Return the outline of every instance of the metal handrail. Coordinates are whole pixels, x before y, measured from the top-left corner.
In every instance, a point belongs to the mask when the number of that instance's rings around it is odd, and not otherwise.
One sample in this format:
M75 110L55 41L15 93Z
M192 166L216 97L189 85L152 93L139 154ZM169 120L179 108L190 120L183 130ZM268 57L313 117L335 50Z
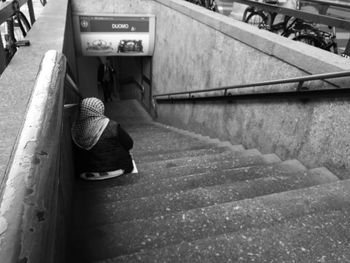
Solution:
M79 90L78 86L73 79L68 73L66 73L65 78L68 84L70 84L67 86L71 88L71 89L79 98L81 101L83 98L83 97Z
M304 92L309 90L303 87L304 82L315 80L321 80L337 78L346 77L350 77L350 71L342 71L340 72L328 73L309 75L311 76L305 76L292 78L258 82L245 84L240 84L231 86L216 88L206 89L187 91L157 94L152 97L157 100L161 99L161 97L166 97L171 100L178 99L184 100L184 97L179 98L175 98L170 96L188 95L188 99L194 99L194 94L205 93L217 91L223 91L223 95L220 97L228 97L226 96L232 97L232 94L227 93L229 90L238 89L249 88L263 86L284 84L293 83L298 83L298 85L293 92ZM334 90L345 90L345 88L335 88L331 89L314 89L311 91L318 91L318 92ZM260 94L255 92L252 94ZM274 91L270 93L275 93ZM287 91L290 92L290 89ZM214 97L218 97L217 95Z

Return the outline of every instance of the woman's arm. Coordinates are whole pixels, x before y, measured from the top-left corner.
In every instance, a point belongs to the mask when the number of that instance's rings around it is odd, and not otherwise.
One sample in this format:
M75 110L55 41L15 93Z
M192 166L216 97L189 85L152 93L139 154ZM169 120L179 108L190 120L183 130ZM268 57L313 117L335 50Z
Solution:
M128 151L133 148L133 141L129 134L118 124L118 128L117 126L118 131L118 135L120 143L123 147L125 149Z

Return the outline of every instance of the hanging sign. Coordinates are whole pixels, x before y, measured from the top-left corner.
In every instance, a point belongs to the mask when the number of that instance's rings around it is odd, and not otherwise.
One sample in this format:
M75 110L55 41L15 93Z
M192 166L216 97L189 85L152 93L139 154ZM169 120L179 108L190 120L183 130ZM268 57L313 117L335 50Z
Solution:
M106 15L82 15L76 14L74 17L74 22L76 41L76 47L79 54L85 56L149 56L153 54L154 48L155 26L155 15L120 15L116 16Z

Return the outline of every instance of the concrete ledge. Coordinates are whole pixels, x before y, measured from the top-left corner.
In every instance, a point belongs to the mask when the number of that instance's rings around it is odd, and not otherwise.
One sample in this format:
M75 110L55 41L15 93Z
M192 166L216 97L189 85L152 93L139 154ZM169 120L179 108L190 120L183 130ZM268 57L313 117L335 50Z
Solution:
M18 134L24 120L24 117L31 93L35 83L36 75L39 69L42 58L46 51L53 49L63 52L64 43L64 37L66 21L66 16L68 8L68 0L62 0L58 1L49 1L41 15L31 29L27 36L31 43L30 47L25 47L18 50L16 54L1 76L0 85L0 133L2 142L0 146L0 181L3 180L6 168L10 161L11 152L14 146Z
M0 231L0 262L51 262L47 260L39 260L40 257L48 257L53 251L49 247L57 241L40 235L46 231L53 233L55 224L51 217L57 219L52 209L56 209L55 204L48 204L55 201L54 194L58 186L57 177L46 175L53 175L56 167L49 165L58 160L57 155L58 136L45 140L45 132L54 137L59 130L56 120L61 124L59 108L57 103L63 103L62 82L56 78L60 71L65 71L65 62L57 62L55 71L49 73L45 70L50 70L50 65L45 63L44 69L45 73L38 74L44 54L49 50L56 50L62 53L66 47L65 37L68 8L68 0L60 0L58 1L49 1L27 36L31 43L29 47L20 48L1 76L0 83L0 134L1 138L0 155L0 182L1 186ZM35 89L35 85L39 85L37 81L37 76L43 81L50 81L51 89L43 87ZM34 129L33 133L22 132L22 129ZM42 118L35 124L31 122L34 118ZM33 118L26 122L26 117L31 114ZM50 171L43 176L46 168ZM33 106L35 112L33 117ZM47 249L42 248L47 245Z
M55 51L48 51L44 57L38 74L26 117L14 154L12 164L9 168L6 183L3 187L0 211L0 235L1 239L0 256L0 261L4 263L9 262L19 262L23 261L42 262L52 257L52 249L55 243L54 234L57 219L56 210L58 191L59 152L62 117L62 107L58 107L63 104L63 93L66 59Z
M155 0L157 7L157 33L155 53L153 59L153 80L154 94L206 89L309 75L349 70L350 65L349 60L335 54L255 28L249 25L183 1L171 0ZM227 103L207 101L193 103L179 102L172 104L159 104L157 120L169 125L229 141L233 144L241 144L247 148L256 148L263 153L276 153L282 160L299 159L309 168L324 166L341 178L349 178L348 144L349 102L347 96L339 96L335 98L310 96L306 101L298 98L281 97L245 100L235 99ZM337 88L348 88L349 77L324 81L313 81L307 84L310 89ZM264 87L264 91L296 89L297 84ZM253 87L250 91L257 92L258 88Z

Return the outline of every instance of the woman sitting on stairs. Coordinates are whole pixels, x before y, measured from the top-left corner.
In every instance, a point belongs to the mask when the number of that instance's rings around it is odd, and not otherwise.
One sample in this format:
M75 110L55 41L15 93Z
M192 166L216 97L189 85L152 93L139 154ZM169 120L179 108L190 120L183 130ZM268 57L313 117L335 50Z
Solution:
M125 130L116 121L108 119L104 114L104 105L102 101L96 98L84 98L81 103L77 119L72 126L72 137L76 147L76 153L78 169L81 178L88 180L101 180L115 177L126 173L130 173L133 169L133 161L130 152L133 146L133 140Z

